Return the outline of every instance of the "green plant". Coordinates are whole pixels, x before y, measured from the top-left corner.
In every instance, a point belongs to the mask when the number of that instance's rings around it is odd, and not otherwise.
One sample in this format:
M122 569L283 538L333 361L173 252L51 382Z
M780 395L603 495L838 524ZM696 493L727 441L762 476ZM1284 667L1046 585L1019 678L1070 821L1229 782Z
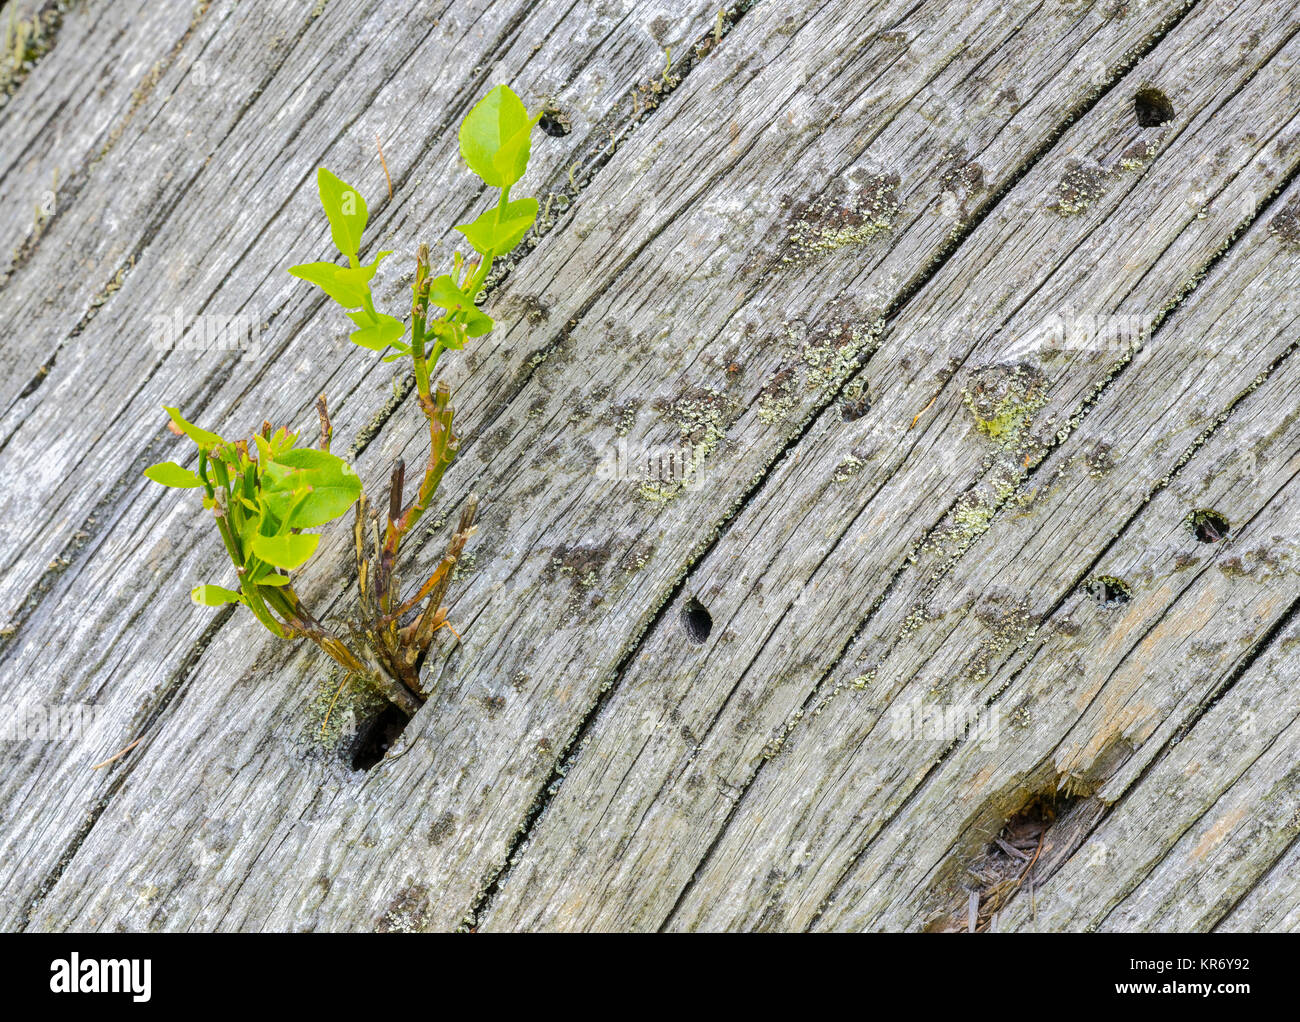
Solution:
M384 361L410 360L419 406L429 426L429 454L418 490L410 503L405 503L405 466L399 459L390 476L387 511L382 531L354 471L328 450L332 429L323 395L317 404L321 425L320 449L294 447L298 437L265 424L251 450L244 441L232 443L185 421L174 407L167 409L174 427L199 446L197 472L166 461L144 472L163 486L202 488L240 582L238 591L210 584L194 588L193 599L204 604L241 603L278 637L308 637L352 674L367 678L408 714L420 705L420 668L436 631L448 626L442 603L456 563L473 531L478 501L471 495L438 568L406 598L397 572L400 548L427 510L459 446L449 386L432 382L440 355L488 332L494 323L476 304L495 260L517 246L537 218L537 199L510 200L510 191L527 169L532 129L542 114L529 116L518 96L501 84L474 106L459 130L460 151L469 168L498 193L496 204L471 222L457 226L479 258L470 261L455 251L450 272L432 276L427 245L418 248L409 322L376 310L370 285L387 250L363 265L360 253L369 213L361 193L322 167L316 180L334 244L348 265L319 261L292 266L288 272L318 287L343 308L355 326L351 342L384 354ZM288 572L303 565L319 546L320 536L302 531L336 519L354 507L358 613L337 632L318 622L295 593ZM425 608L403 625L422 603Z

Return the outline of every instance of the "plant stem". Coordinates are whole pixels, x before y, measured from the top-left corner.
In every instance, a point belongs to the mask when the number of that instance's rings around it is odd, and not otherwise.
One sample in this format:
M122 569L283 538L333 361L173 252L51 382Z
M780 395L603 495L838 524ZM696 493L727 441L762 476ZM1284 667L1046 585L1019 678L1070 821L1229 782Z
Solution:
M328 655L347 670L366 679L409 716L413 716L421 704L409 689L367 658L363 660L340 638L326 630L305 607L291 587L261 587L268 589L267 596L286 619L292 629L312 641Z

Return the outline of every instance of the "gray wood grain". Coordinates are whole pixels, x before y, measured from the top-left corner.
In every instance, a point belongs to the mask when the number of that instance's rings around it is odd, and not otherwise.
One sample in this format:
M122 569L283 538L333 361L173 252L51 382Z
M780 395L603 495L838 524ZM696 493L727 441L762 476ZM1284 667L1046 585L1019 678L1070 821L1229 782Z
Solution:
M1037 460L1118 359L1118 353L1085 349L1041 366L1049 403L1035 414L1037 438L1002 453L979 434L956 391L1067 302L1090 312L1158 310L1172 301L1278 179L1274 159L1262 151L1252 183L1239 173L1254 157L1242 151L1222 172L1242 193L1222 195L1204 220L1177 182L1186 166L1177 149L1203 146L1191 128L1134 180L1116 175L1130 193L1088 219L1060 219L1043 209L1070 160L1121 152L1141 138L1127 118L1129 95L1117 95L1069 132L947 266L887 336L866 370L876 402L868 416L846 425L834 409L820 421L690 579L682 597L698 595L714 614L716 641L700 651L683 644L675 615L646 643L538 827L502 895L502 916L511 925L658 925L707 853L711 855L671 922L682 926L806 925L872 829L905 804L941 746L864 738L891 707L966 675L979 684L975 706L1006 683L1006 676L982 678L1016 647L1043 611L1076 585L1079 566L1051 581L1040 573L1086 564L1097 548L1075 540L1081 529L1053 521L1035 549L1019 531L1008 538L1005 555L977 547L972 573L939 599L930 592L936 572L978 538L998 505L1036 525L1033 501L1055 486L1086 521L1103 508L1123 522L1122 500L1142 499L1217 413L1292 341L1284 332L1236 372L1201 384L1223 388L1217 398L1197 395L1186 427L1162 435L1157 457L1119 459L1094 493L1072 493L1070 479L1055 481L1057 461L1090 478L1089 454L1112 435L1068 445L1028 481L1022 459ZM1144 62L1143 71L1162 83L1161 58L1177 66L1199 51L1205 27L1193 16ZM950 803L943 798L907 804L904 820L948 842L964 816L940 826ZM1275 329L1292 317L1285 278L1250 304ZM1213 349L1177 343L1174 360L1193 381ZM948 615L972 616L944 659L933 645ZM1154 414L1139 402L1151 386L1144 377L1120 409L1144 425ZM931 428L909 428L941 382L956 377L930 414ZM985 309L1013 305L1027 294L1034 298L1006 322L985 323ZM1289 73L1286 59L1256 82L1265 97ZM1239 137L1228 110L1219 110L1210 137ZM1284 107L1258 139L1294 132ZM838 692L840 703L868 704L846 723L841 708L823 708ZM1008 573L1008 554L1035 573L1016 584ZM1097 253L1134 276L1096 272ZM1243 96L1234 116L1253 117L1260 99ZM940 516L967 487L972 498L945 521ZM734 805L761 767L760 781L739 809ZM814 732L765 763L793 734ZM954 375L946 357L963 360L968 368ZM1203 109L1195 94L1183 94L1187 109ZM1285 39L1295 28L1279 21L1276 39ZM1001 459L981 472L991 446ZM924 666L909 692L897 688ZM909 901L906 919L925 922ZM955 318L978 302L976 317ZM1043 741L1062 737L1048 726Z
M76 813L55 812L54 832L10 819L7 840L40 840L39 861L11 862L26 884L5 885L14 911L25 913L32 891L58 869L67 842L76 843L84 820L100 811L121 780L85 770L124 731L140 731L174 695L211 616L185 605L188 584L222 571L217 548L196 542L205 532L194 510L140 481L139 470L170 447L158 405L178 401L195 419L243 428L242 401L258 405L257 415L306 424L315 391L328 384L339 434L357 434L391 396L390 373L345 342L346 328L282 270L322 250L326 236L310 182L320 161L368 189L379 235L393 231L392 215L409 222L411 251L431 221L445 231L475 205L468 174L455 170L455 123L495 76L505 77L534 105L550 99L567 112L574 129L561 146L539 141L530 176L544 196L582 182L610 145L645 114L632 112L631 96L647 80L662 81L666 45L679 46L718 29L715 10L697 6L694 21L656 6L610 5L600 17L550 6L514 5L461 8L446 18L424 9L415 18L391 5L333 5L276 46L302 47L304 66L279 77L259 54L278 39L261 25L224 21L230 75L243 81L252 104L202 167L179 204L165 209L137 269L74 339L44 384L14 413L20 422L1 456L26 482L3 499L41 507L43 514L10 517L5 541L7 601L32 619L17 630L6 671L25 681L13 692L14 703L112 699L112 721L91 756L68 762L65 749L26 749L31 759L11 774L14 803L50 777L34 773L36 760L74 780L58 786L79 807ZM184 316L252 310L270 322L287 302L319 325L276 330L258 353L151 349L138 334L140 309L179 309ZM94 232L103 210L84 189L10 284L11 293L59 259L60 229ZM151 137L123 137L111 153L127 167L153 167L191 143L161 123ZM391 212L381 200L383 176L374 152L374 133L383 126L390 169L410 208ZM197 90L175 118L206 126L209 93ZM85 589L104 571L117 595L86 611ZM148 197L131 190L120 198L122 222ZM362 83L350 98L337 87L349 74ZM430 185L446 174L456 182L442 197ZM350 118L352 136L324 151ZM371 60L374 67L353 68L339 54ZM80 617L80 638L69 637L69 614ZM158 529L160 499L174 529ZM256 633L240 621L240 642L246 647ZM260 163L293 173L248 173ZM267 229L277 210L291 225ZM390 277L387 294L392 301L403 286ZM304 710L300 690L290 685L297 712ZM221 239L214 247L196 245L195 238ZM78 415L70 421L66 402L76 400ZM116 683L96 673L124 671ZM361 46L368 33L386 45ZM204 268L197 279L182 261ZM284 368L267 373L277 355ZM228 81L223 104L236 93Z

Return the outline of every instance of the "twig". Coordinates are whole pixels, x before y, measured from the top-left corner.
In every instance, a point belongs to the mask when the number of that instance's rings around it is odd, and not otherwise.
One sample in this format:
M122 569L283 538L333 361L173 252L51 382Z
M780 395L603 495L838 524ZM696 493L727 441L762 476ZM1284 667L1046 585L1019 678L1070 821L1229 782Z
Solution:
M315 407L320 421L320 449L329 453L332 436L332 425L328 413L326 397L323 393L318 397Z
M938 395L937 393L931 400L914 418L909 426L909 430L913 428L921 417L935 402L937 399Z
M123 756L130 751L142 741L144 736L143 735L107 759L91 767L92 770L97 770L113 762Z
M391 202L393 197L393 190L391 178L386 162L380 139L378 132L376 132L375 137L378 153L385 176L387 185L388 197Z

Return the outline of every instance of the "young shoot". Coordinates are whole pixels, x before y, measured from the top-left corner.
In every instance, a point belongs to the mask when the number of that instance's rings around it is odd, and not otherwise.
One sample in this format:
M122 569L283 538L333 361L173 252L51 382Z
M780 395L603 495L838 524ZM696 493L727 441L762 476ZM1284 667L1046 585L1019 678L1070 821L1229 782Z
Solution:
M146 470L147 477L165 486L200 489L235 569L237 588L208 584L193 589L194 600L205 605L243 604L277 637L311 639L353 675L368 680L410 715L423 697L419 671L436 631L449 626L443 601L458 559L473 532L478 500L471 495L437 569L409 594L403 592L397 569L401 545L427 510L458 449L450 387L434 380L439 357L490 331L494 323L477 305L495 260L515 249L538 217L536 198L511 199L510 192L527 170L532 129L542 114L529 115L520 99L507 87L499 84L472 108L459 129L460 152L466 164L494 194L491 206L471 222L455 225L476 256L454 252L449 272L433 275L427 245L418 246L409 315L402 318L377 310L370 285L388 251L379 251L365 264L361 254L370 212L360 192L322 166L316 182L334 246L347 264L323 260L291 266L289 273L316 286L341 307L355 327L349 340L380 355L385 362L409 361L416 384L417 401L428 426L429 450L418 489L406 504L404 463L394 465L382 523L350 466L329 452L330 425L323 395L318 402L322 435L318 448L296 447L297 436L265 425L251 440L230 442L183 419L177 409L167 408L175 430L189 437L198 449L196 470L165 461ZM320 534L305 531L331 522L354 508L358 608L340 631L325 626L303 606L288 573L306 564L320 544Z

